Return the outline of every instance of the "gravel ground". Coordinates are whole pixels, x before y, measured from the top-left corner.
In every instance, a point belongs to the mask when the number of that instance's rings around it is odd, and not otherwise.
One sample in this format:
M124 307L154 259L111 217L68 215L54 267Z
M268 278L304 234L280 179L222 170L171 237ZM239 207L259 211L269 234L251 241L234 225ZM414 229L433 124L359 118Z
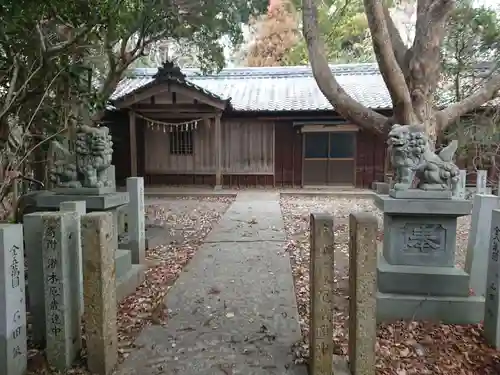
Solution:
M434 324L423 322L400 323L392 324L380 324L378 328L377 353L377 375L393 374L398 375L417 374L421 375L432 374L460 375L479 374L500 374L500 354L486 346L481 336L482 329L481 325L470 325L466 326ZM347 355L348 318L348 217L351 212L360 211L373 212L377 217L382 230L382 213L372 204L371 199L298 197L281 198L281 205L288 237L287 248L291 256L303 340L296 348L297 361L307 361L309 354L307 339L309 328L309 215L313 212L328 212L334 215L336 245L335 252L335 300L334 333L335 353L339 355ZM470 217L459 218L457 234L457 264L463 265L467 244ZM378 239L382 238L381 230Z
M165 324L166 308L163 302L166 294L184 267L194 255L205 237L222 216L234 199L226 197L215 197L197 198L165 198L147 201L146 225L162 226L168 234L169 244L147 251L146 258L149 267L146 273L146 280L135 293L123 300L119 307L118 316L118 341L120 360L124 359L134 348L134 339L144 326L151 324ZM42 352L34 348L29 348L29 375L49 374L54 375L59 373L48 369ZM84 368L86 354L83 350L81 359L72 370L65 373L68 375L90 375Z

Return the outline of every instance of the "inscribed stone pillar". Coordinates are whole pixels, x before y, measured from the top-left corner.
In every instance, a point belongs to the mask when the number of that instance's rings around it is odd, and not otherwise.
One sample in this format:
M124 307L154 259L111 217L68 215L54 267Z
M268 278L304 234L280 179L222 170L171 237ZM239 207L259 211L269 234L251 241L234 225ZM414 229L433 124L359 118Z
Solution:
M0 374L11 375L24 375L27 367L27 331L25 302L24 260L23 237L23 229L21 224L0 224Z
M32 339L34 344L45 349L46 341L45 299L43 268L42 243L43 227L42 218L45 213L41 212L37 212L29 214L23 216L24 238L27 266L29 271L27 275L28 289L28 304L30 313L32 332Z
M470 281L469 285L476 295L480 296L484 296L486 291L486 276L485 271L488 266L492 211L496 209L500 208L500 198L493 195L476 194L474 198L473 208L471 218L471 226L469 234L465 266L465 270L470 276Z
M377 284L376 280L377 270L377 218L369 213L355 213L350 215L349 230L350 234L349 271L350 298L349 303L349 344L348 348L349 366L352 374L361 375L375 375L376 316L376 306Z
M71 271L71 275L78 275L78 281L73 284L74 288L73 293L80 296L79 305L80 316L83 316L83 272L82 257L81 238L80 217L86 213L86 201L69 201L60 203L60 211L65 212L75 212L76 216L73 222L73 227L69 229L73 235L70 240L71 255L75 257L70 263L78 268Z
M48 363L60 371L64 371L71 367L81 348L81 330L79 304L79 296L74 293L74 284L79 280L70 273L78 268L72 264L75 258L71 253L71 242L74 235L71 231L75 224L76 212L47 212L42 216L43 230L42 243L46 323L46 335L47 339L46 354Z
M477 171L476 182L476 194L487 194L487 170L479 170Z
M484 321L484 327L483 331L487 342L496 349L500 348L500 298L499 294L500 282L500 264L499 260L500 248L500 210L493 210L491 221L490 243L488 264L487 273L487 286L485 298Z
M84 318L87 336L88 366L91 373L99 375L109 375L117 362L117 313L115 267L115 250L111 245L111 235L113 224L112 212L93 212L82 217L82 240L84 260Z
M467 184L466 177L467 170L460 170L459 173L459 180L457 186L457 191L456 198L461 199L465 199L466 195L466 182Z
M145 219L144 196L144 179L141 177L131 177L127 179L127 190L129 194L128 212L127 216L128 220L129 248L131 250L132 260L132 264L143 264L145 260Z
M310 375L331 375L333 371L333 364L332 360L333 354L333 301L334 267L334 245L333 216L326 214L311 214L310 219L310 309Z

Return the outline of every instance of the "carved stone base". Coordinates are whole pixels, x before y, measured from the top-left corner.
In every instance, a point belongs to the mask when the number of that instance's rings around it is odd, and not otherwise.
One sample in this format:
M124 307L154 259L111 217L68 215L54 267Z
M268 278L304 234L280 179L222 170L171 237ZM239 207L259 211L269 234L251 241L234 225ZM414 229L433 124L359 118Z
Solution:
M52 192L48 192L47 194L43 194L36 197L36 203L37 209L41 210L47 208L58 209L61 202L68 201L86 201L87 212L107 210L129 203L129 196L127 192L98 195L88 195L66 194L56 194Z
M471 213L472 203L468 201L451 199L398 199L378 194L375 198L375 205L384 212L384 230L383 253L385 259L389 265L414 266L453 267L455 263L455 250L457 218Z
M389 192L389 196L396 199L452 199L452 192L449 190L425 190L419 189L397 190L391 189Z
M469 275L462 269L458 267L410 266L393 265L389 264L381 253L378 257L377 276L378 288L381 293L387 293L433 296L444 296L465 297L469 296Z
M484 318L484 297L474 296L462 297L442 296L409 295L377 292L377 322L392 322L400 320L423 321L427 321L440 322L446 324L479 324Z
M51 191L59 195L98 195L111 194L116 192L116 187L112 187L90 188L86 188L80 187L82 188L55 188Z

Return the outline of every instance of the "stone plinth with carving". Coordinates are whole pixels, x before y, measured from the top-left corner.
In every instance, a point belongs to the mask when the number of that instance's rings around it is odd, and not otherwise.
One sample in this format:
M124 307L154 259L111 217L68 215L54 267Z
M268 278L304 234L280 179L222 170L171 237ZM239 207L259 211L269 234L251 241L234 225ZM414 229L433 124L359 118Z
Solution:
M455 193L459 179L459 170L453 162L453 157L457 147L455 140L436 154L433 150L422 127L417 125L395 125L390 132L388 141L392 164L395 171L395 182L388 195L376 195L375 204L384 214L384 236L378 258L378 281L377 316L379 321L390 321L402 319L429 320L442 321L448 323L477 323L483 319L484 297L469 296L469 275L455 264L457 218L471 214L472 202L456 197Z

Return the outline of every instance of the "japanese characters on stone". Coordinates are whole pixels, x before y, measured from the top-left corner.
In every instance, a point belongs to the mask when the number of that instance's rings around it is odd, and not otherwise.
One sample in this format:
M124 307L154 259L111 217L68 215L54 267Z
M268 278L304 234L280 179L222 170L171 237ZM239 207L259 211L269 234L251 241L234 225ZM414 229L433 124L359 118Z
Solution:
M62 296L61 291L62 287L61 282L62 282L60 272L58 271L59 261L56 250L57 246L57 242L55 230L55 223L51 223L45 226L44 233L45 248L44 267L46 271L46 278L45 282L47 286L49 302L48 303L49 310L47 313L49 318L47 322L50 325L49 330L56 338L62 333L62 323L61 312Z

